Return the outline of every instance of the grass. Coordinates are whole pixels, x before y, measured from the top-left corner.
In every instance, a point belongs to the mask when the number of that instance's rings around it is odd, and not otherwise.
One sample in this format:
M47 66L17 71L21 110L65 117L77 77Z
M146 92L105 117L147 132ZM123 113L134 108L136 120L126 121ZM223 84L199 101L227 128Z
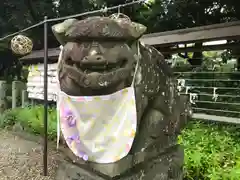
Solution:
M194 122L190 122L179 137L179 141L185 148L185 179L190 180L200 179L203 180L240 180L240 125L226 125L214 123Z
M44 110L43 106L33 106L35 107L17 108L16 108L12 110L8 110L0 116L0 127L3 128L8 128L13 126L14 124L19 123L24 129L27 132L39 135L43 135L44 129L43 118L44 114ZM57 118L56 109L54 108L49 108L48 113L48 134L49 140L54 140L56 139L57 129Z

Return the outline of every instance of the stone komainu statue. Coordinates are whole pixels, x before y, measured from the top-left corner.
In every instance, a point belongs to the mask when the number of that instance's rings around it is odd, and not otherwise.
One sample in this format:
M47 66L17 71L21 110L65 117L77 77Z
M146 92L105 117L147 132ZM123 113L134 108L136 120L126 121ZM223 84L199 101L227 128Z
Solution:
M137 61L135 57L140 54L139 67L136 75L135 88L135 93L137 113L137 133L133 145L129 154L122 159L114 163L106 164L100 164L80 161L81 166L74 166L71 164L64 164L64 170L60 170L58 176L64 179L115 179L128 180L132 179L151 180L181 180L183 177L183 165L184 153L182 147L177 144L177 137L191 115L191 109L187 96L181 96L178 94L176 81L173 76L173 72L164 59L163 55L153 47L140 43L139 39L145 31L146 27L140 24L132 22L124 18L96 17L90 17L83 20L69 19L59 24L54 25L52 29L56 37L63 47L63 53L58 66L60 89L69 95L78 96L84 96L103 95L115 92L127 86L129 86L133 78L134 71Z

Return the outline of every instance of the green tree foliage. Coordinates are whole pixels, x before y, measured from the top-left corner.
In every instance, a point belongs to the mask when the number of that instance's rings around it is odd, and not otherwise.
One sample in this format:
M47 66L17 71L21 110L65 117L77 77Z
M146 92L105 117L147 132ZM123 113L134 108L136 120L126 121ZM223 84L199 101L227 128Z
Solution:
M146 25L149 32L156 32L183 28L187 28L218 23L240 19L240 9L239 11L240 2L233 0L152 0L147 2L147 5L137 5L120 9L121 12L126 14L134 20L136 20ZM60 1L46 0L37 1L29 0L20 1L14 0L3 0L0 9L0 36L2 36L22 29L43 20L44 16L48 16L49 18L65 16L97 9L105 6L109 7L118 5L125 2L122 0L90 0L86 1L78 0L58 0ZM43 27L34 29L35 31L29 31L26 33L35 40L42 41L42 37ZM112 14L113 12L107 12ZM35 30L39 28L39 31Z
M156 0L154 4L152 4L150 8L152 10L147 12L140 12L140 16L139 20L144 19L148 26L151 32L154 32L170 30L185 28L189 28L199 26L214 24L224 22L236 20L240 20L240 12L239 8L240 2L235 0Z

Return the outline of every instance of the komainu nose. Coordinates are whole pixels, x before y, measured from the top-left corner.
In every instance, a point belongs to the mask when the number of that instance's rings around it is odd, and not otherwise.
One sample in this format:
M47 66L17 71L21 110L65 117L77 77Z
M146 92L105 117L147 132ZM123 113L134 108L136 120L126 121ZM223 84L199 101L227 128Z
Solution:
M91 56L86 56L82 59L81 63L84 65L87 64L106 64L107 62L107 61L103 56L99 55L89 55Z

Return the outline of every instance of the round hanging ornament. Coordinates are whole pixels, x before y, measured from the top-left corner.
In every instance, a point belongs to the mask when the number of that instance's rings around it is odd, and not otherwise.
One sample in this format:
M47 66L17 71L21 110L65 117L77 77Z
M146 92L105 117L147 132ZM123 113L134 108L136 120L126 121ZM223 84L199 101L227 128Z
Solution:
M33 43L31 39L26 36L22 35L17 35L13 37L11 41L11 48L14 53L20 55L25 55L31 53L33 47Z

